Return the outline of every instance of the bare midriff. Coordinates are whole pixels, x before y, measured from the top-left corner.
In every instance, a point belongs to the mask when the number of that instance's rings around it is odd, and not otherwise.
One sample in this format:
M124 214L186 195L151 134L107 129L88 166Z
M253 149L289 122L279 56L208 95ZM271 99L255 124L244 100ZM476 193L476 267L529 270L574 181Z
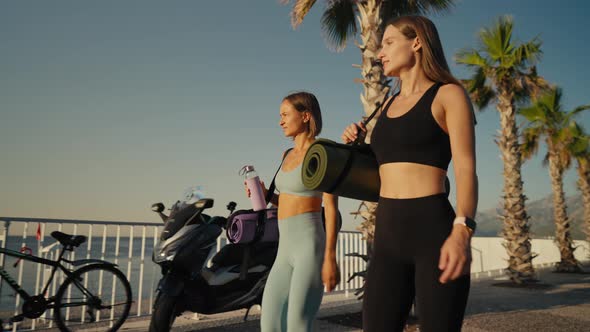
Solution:
M279 194L279 200L278 219L281 220L297 215L304 213L311 212L321 212L322 197L310 197L300 196L284 193Z
M381 164L379 170L381 182L380 196L386 198L402 199L423 197L446 192L444 184L446 175L446 171L436 167L414 163L400 162Z

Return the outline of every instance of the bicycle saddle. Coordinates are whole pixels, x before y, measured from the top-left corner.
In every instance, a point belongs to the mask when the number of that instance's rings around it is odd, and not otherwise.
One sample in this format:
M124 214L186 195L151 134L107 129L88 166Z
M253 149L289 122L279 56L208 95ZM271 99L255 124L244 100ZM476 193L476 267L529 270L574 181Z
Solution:
M62 245L66 246L70 246L77 247L86 241L86 236L80 235L72 235L68 234L58 231L53 231L51 234L52 237L59 241Z

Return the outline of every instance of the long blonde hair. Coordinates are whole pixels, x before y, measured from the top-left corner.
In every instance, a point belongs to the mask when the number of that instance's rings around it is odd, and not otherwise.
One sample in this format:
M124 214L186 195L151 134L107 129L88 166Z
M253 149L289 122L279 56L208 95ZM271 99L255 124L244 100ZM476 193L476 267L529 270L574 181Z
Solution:
M420 51L421 57L421 66L427 78L434 82L461 84L451 73L445 57L437 29L432 21L425 17L416 15L409 15L392 19L386 23L385 27L391 25L397 28L406 38L411 39L418 37L422 46Z

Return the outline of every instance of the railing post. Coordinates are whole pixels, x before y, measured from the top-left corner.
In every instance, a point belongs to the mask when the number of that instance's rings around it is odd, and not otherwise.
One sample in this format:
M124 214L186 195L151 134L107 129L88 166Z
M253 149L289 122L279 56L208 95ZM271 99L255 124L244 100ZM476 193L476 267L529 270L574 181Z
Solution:
M143 295L142 293L143 291L143 277L144 269L145 255L146 233L146 226L142 226L142 241L140 259L140 263L138 293L138 316L140 316L141 315Z
M343 265L346 258L344 255L344 248L343 237L342 233L340 233L336 236L338 237L337 246L338 250L337 250L339 265L339 269L341 280L339 287L338 285L338 290L341 290L346 289L346 279L344 275L344 269ZM346 297L348 297L348 293L345 293Z
M114 264L117 265L118 263L119 250L120 242L120 232L121 226L117 225L116 231L115 250L114 257L115 255ZM113 277L111 289L111 302L115 304L116 294L116 276L113 275ZM110 314L110 320L109 327L112 327L112 322L114 318L115 309L111 307Z
M152 315L152 309L154 304L154 300L153 298L155 287L156 277L156 273L160 270L156 268L159 266L155 264L151 264L153 265L152 270L151 290L150 295L150 304L148 312L148 314ZM154 234L153 243L152 254L158 240L158 227L154 225Z
M129 243L127 271L127 278L131 284L131 280L132 276L131 273L132 269L133 249L134 229L134 225L131 225L129 231ZM129 314L130 316L131 314L131 310ZM139 311L137 315L138 317L139 315Z
M349 267L349 263L351 258L345 256L344 267L344 280L348 281L349 273L350 272ZM344 246L344 250L345 254L350 252L350 245L349 236L348 232L343 234ZM349 285L347 281L345 288L345 296L348 297L349 295Z
M4 220L3 231L3 233L0 239L3 248L6 248L7 239L10 226L10 221L8 220ZM5 264L5 256L4 254L0 254L0 265L4 270ZM0 300L2 297L2 292L3 280L4 279L0 278Z

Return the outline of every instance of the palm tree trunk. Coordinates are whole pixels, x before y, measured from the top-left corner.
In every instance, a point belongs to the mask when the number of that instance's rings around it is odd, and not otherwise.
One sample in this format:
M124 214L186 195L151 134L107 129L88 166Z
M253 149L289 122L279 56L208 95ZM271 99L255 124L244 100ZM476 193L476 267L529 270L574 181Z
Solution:
M363 93L360 97L364 110L365 118L369 116L373 111L383 100L389 90L389 81L383 72L383 69L377 56L379 51L382 36L381 25L381 17L380 12L382 0L369 0L365 1L358 1L357 6L359 15L358 17L360 28L360 40L356 43L361 52L362 62L360 67L363 87ZM369 218L366 218L358 228L363 234L370 247L374 237L376 203L370 202L363 202L367 209L373 215ZM376 120L372 120L367 127L368 131L367 133L366 142L370 142L371 133Z
M361 51L362 62L361 66L361 72L363 88L363 93L360 98L364 109L365 116L369 116L381 102L389 91L389 81L384 74L383 69L378 58L383 31L381 31L381 16L380 11L383 0L368 0L366 1L358 1L357 6L359 15L358 17L360 28L360 41L355 42ZM369 123L367 139L370 140L370 135L375 122L374 120Z
M556 242L560 251L561 261L556 264L556 272L580 272L579 262L575 259L574 254L573 242L570 233L570 228L565 200L565 194L563 190L563 167L560 166L559 158L556 153L554 145L549 141L547 145L549 149L549 169L553 195L554 215L554 219L556 227Z
M509 259L506 273L512 281L519 284L536 281L534 268L532 262L533 257L529 232L528 218L525 208L525 202L526 198L523 192L523 183L521 173L521 153L518 142L518 134L513 97L507 92L499 94L497 109L500 115L501 133L496 142L499 147L504 166L503 174L504 180L503 192L504 196L504 212L501 217L503 221L503 228L502 233L505 241L502 245L506 248Z
M372 246L374 238L374 230L376 215L376 209L377 205L376 203L363 201L359 206L356 212L351 213L354 215L360 215L363 219L360 226L358 228L362 231L363 237L367 242L368 246L367 248L369 256L372 252ZM371 230L371 232L368 231Z
M583 158L578 158L578 172L579 178L577 182L579 188L582 194L582 197L584 209L584 227L587 238L588 243L590 244L590 163L587 159Z

